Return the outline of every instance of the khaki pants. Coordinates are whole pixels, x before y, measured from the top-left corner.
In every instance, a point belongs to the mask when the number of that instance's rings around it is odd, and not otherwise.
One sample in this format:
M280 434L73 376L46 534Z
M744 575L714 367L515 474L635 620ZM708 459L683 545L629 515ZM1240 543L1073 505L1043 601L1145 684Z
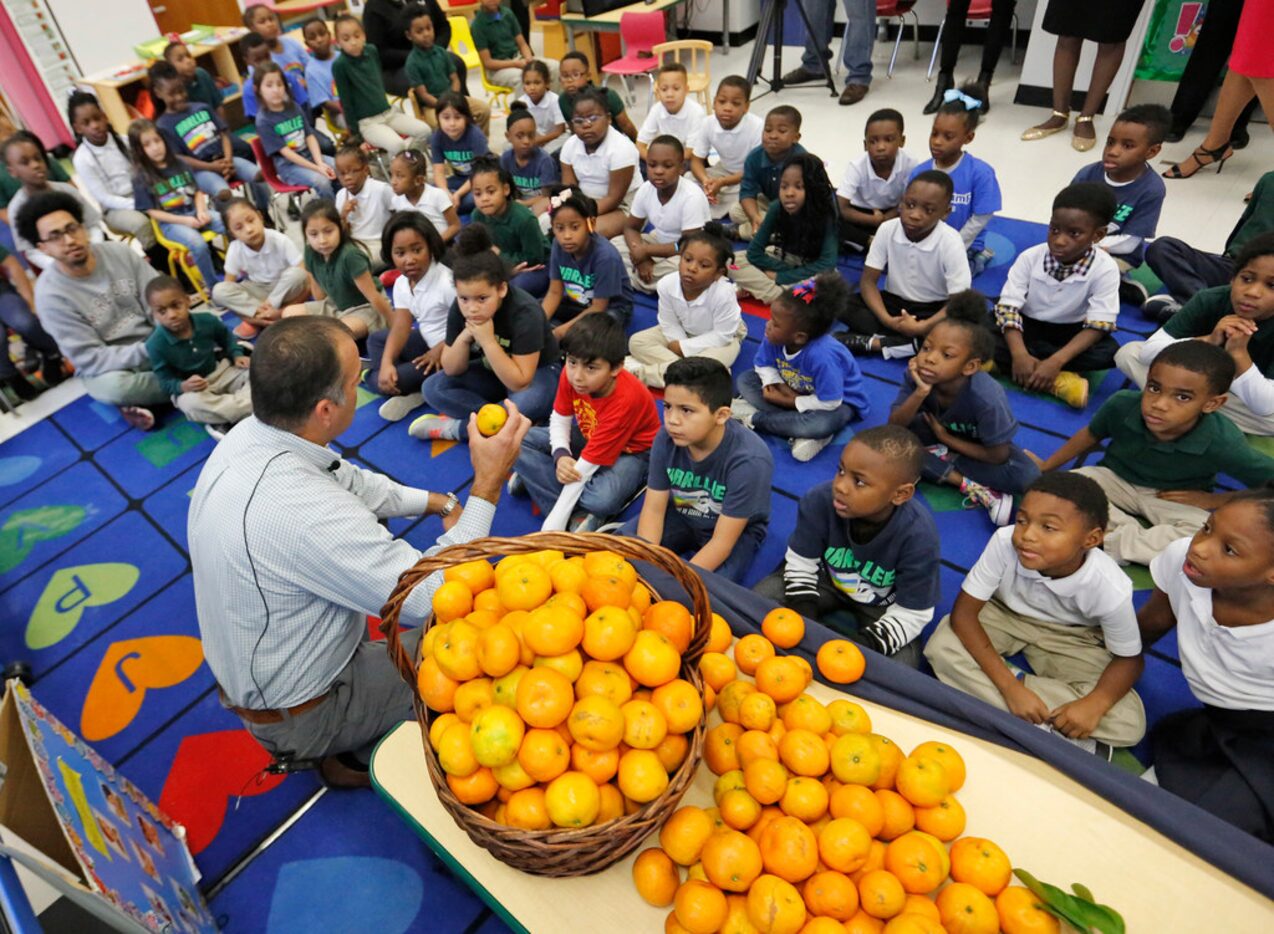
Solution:
M643 281L637 273L630 254L628 245L624 236L618 236L610 240L621 256L633 287L647 294L654 294L658 280L667 275L675 273L679 270L679 256L675 252L672 256L656 258L653 262L653 275L650 282ZM653 233L642 233L641 238L644 243L655 244L659 242Z
M408 148L417 148L428 153L429 138L432 131L428 124L409 115L394 106L375 116L364 118L358 122L358 133L367 143L394 156ZM405 142L403 136L408 137Z
M1244 403L1231 393L1226 403L1219 411L1228 418L1244 433L1263 436L1274 436L1274 415L1264 416L1257 415ZM1145 342L1129 342L1116 353L1115 362L1119 370L1140 388L1144 387L1148 374L1149 366L1141 362L1140 357Z
M112 209L105 212L103 216L103 221L110 230L121 236L130 236L137 240L145 251L156 245L153 227L149 217L145 214L136 210L124 209Z
M272 284L244 280L218 283L213 286L212 297L214 303L230 310L241 317L249 318L254 316L259 305L267 301L277 309L304 299L308 294L309 281L307 272L299 266L285 270L276 283Z
M978 619L997 653L1007 657L1023 651L1034 673L1025 675L1022 682L1052 709L1089 695L1113 657L1105 647L1100 627L1084 627L1053 623L1020 616L994 600L983 606ZM1007 710L1006 701L951 628L950 616L944 617L923 650L939 680L1003 710ZM1105 714L1091 735L1094 739L1118 747L1134 746L1145 735L1146 719L1143 705L1137 694L1130 690Z
M731 278L737 287L748 292L759 301L768 304L775 300L784 291L784 287L768 276L766 272L754 266L748 261L746 252L740 251L735 254L736 269L731 271ZM790 266L802 265L806 260L786 253L780 258ZM780 255L776 249L768 247L766 252L774 257Z
M1110 507L1110 519L1104 546L1107 553L1121 564L1136 563L1146 565L1173 541L1192 536L1206 521L1209 512L1197 507L1158 498L1156 489L1130 484L1107 467L1085 466L1074 471L1094 479L1106 493ZM1144 527L1138 518L1146 519L1151 527Z
M660 327L656 326L632 334L629 344L629 357L624 366L646 385L653 388L662 388L665 384L665 375L669 366L682 358L669 349L667 339ZM739 354L742 342L747 334L746 325L741 325L729 343L697 352L693 356L717 360L729 370Z
M342 320L350 318L360 321L367 327L369 333L385 329L387 325L378 312L369 304L360 304L341 311L329 297L321 300L313 300L302 303L307 315L335 318Z
M490 108L488 104L474 97L466 97L474 121L484 135L489 136ZM436 112L432 107L417 106L418 117L435 130L438 126Z
M361 245L368 255L372 273L378 275L388 268L382 257L382 243L380 239L365 239L352 237L357 243Z
M745 240L751 240L755 231L740 203L736 202L729 211L729 219L736 225L739 238ZM767 211L771 200L763 194L758 194L756 201L759 212L763 218Z
M206 378L208 383L207 389L197 392L184 392L173 398L174 405L192 422L215 424L237 423L252 413L252 407L249 383L249 371L235 366L228 360L222 359Z
M502 68L492 71L486 72L487 82L493 85L512 88L514 98L522 93L522 70L517 68ZM550 73L549 84L551 90L560 92L559 64L557 60L539 56L539 61L546 65Z
M710 215L715 219L727 218L738 204L740 187L737 183L723 188L718 189L716 203L710 203ZM720 178L732 174L718 164L707 166L706 173L709 178ZM691 174L687 173L686 178L698 185L698 180Z

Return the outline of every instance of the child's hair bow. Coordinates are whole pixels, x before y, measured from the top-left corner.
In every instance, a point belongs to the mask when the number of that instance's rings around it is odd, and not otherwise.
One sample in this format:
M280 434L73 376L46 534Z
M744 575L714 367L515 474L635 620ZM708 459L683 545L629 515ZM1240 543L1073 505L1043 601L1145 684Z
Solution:
M953 89L946 90L943 96L944 103L949 103L953 101L959 101L963 103L966 110L972 111L980 108L984 102L966 94L958 89Z
M793 285L791 292L793 296L808 305L813 303L817 294L816 280L812 277Z

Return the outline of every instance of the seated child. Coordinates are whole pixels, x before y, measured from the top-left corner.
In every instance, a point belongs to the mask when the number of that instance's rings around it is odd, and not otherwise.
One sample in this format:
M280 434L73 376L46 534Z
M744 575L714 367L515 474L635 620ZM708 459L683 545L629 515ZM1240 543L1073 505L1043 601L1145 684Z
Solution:
M294 75L304 89L304 75L309 56L303 45L292 38L283 34L283 25L278 12L271 6L263 3L248 6L243 15L243 23L249 30L265 39L273 60L287 74Z
M235 330L238 336L249 338L279 319L283 308L307 298L310 278L302 265L302 254L290 237L279 231L265 228L262 214L245 198L232 198L222 212L225 225L232 239L224 259L225 279L212 287L213 304L227 308L244 320Z
M292 100L282 71L274 62L266 62L255 69L252 81L260 103L255 123L262 150L272 159L278 176L285 184L306 186L318 197L329 197L338 187L334 159L322 153L317 136L307 111Z
M638 133L637 144L641 157L645 160L647 148L658 136L671 136L683 141L688 141L696 135L705 119L703 107L696 101L688 99L688 74L685 65L678 61L670 61L661 65L654 74L654 100Z
M913 170L912 179L921 173L936 169L949 175L954 185L950 212L945 221L961 235L973 276L981 273L993 257L993 252L985 248L984 231L990 220L1002 207L1001 195L994 169L987 163L964 151L964 147L973 141L979 120L982 88L976 84L948 92L948 97L935 114L929 142L932 158L921 163Z
M1230 284L1201 290L1146 341L1126 343L1115 356L1116 366L1138 386L1145 386L1148 368L1158 353L1172 342L1196 338L1223 348L1234 362L1237 374L1232 383L1228 399L1220 411L1245 433L1274 437L1274 231L1252 237L1235 256L1236 271Z
M513 199L513 181L494 156L486 155L475 160L472 166L471 181L475 207L470 223L487 227L497 252L512 269L511 286L521 289L538 299L543 297L548 288L549 278L545 268L548 252L548 247L538 221L530 209Z
M592 66L587 56L580 51L572 51L565 54L560 61L560 73L561 91L558 101L562 117L569 132L575 132L572 122L575 104L580 94L586 90L592 90L602 95L606 110L616 128L631 141L636 142L637 129L626 111L622 98L610 87L597 88L591 82Z
M744 77L729 74L720 81L713 102L713 114L707 117L688 141L692 174L707 195L714 219L725 217L738 202L745 161L749 153L761 145L764 124L761 118L749 112L750 86ZM714 151L719 160L709 166L708 159Z
M1004 389L982 367L994 354L994 340L986 324L986 298L971 290L951 296L947 316L929 331L916 355L909 362L903 385L891 407L890 423L911 428L928 448L921 473L923 480L955 487L965 496L965 508L984 507L997 527L1009 524L1014 494L1023 492L1041 472L1026 453L1012 442L1018 424L1011 410Z
M906 187L898 217L882 223L871 243L857 292L841 317L849 329L836 337L855 353L883 352L886 357L907 357L914 353L916 345L945 315L948 296L968 289L972 278L959 234L942 220L949 214L953 187L949 176L934 169L913 177ZM889 289L881 291L878 284L881 274L889 272Z
M863 250L869 245L883 222L899 217L899 206L917 161L901 147L905 145L904 122L901 113L892 109L881 109L869 115L864 132L864 152L850 161L836 194L840 217L840 236L842 240Z
M422 214L406 210L391 217L383 233L383 259L402 274L394 281L392 297L393 314L389 328L372 334L368 339L367 353L370 364L363 383L369 390L391 397L379 407L379 415L387 421L399 421L423 402L421 388L426 377L439 368L445 340L448 315L456 296L451 270L442 261L444 247L438 232Z
M129 140L136 171L133 180L135 207L156 222L164 237L183 245L194 259L205 289L211 288L217 279L210 246L202 235L205 230L224 235L225 229L221 215L209 209L208 195L197 187L192 172L177 159L164 136L152 122L143 118L134 121L129 128Z
M725 234L731 239L750 240L761 224L770 206L777 198L782 171L790 157L806 152L799 142L802 118L799 110L789 105L780 105L773 108L765 115L760 145L750 151L744 161L739 192L739 203L729 210L729 219L735 226Z
M647 488L640 515L620 528L619 534L637 537L673 550L695 567L741 583L765 539L770 510L773 457L765 441L731 417L732 378L725 365L705 357L689 357L669 365L665 379L664 426L655 437L651 451Z
M552 156L538 144L539 130L535 116L522 102L515 102L511 107L506 123L506 136L509 146L499 157L500 166L513 178L515 199L538 216L547 212L550 189L559 183L559 170Z
M436 101L438 128L432 132L430 145L435 186L442 190L450 190L452 202L461 216L473 212L472 182L471 175L475 160L489 152L486 136L476 127L466 98L455 92L444 92Z
M1089 182L1104 185L1116 200L1117 208L1099 246L1115 259L1122 273L1142 264L1146 242L1154 238L1160 213L1166 194L1165 183L1150 163L1158 154L1173 119L1168 108L1154 104L1139 104L1126 109L1116 119L1109 131L1101 161L1084 167L1076 173L1072 183ZM1128 286L1122 291L1125 297L1139 307L1146 297L1145 287L1127 280Z
M939 680L1038 726L1048 729L1093 752L1135 745L1145 734L1147 715L1133 687L1143 669L1142 646L1132 602L1132 582L1101 548L1109 511L1104 492L1091 478L1063 471L1040 477L1029 487L1019 507L1014 527L997 530L966 578L950 615L943 619L925 646L925 655ZM1023 673L1005 658L1023 651L1032 673Z
M630 281L618 250L595 230L597 210L594 200L577 189L564 188L550 197L549 215L553 237L548 264L549 286L542 303L544 314L553 326L554 334L560 340L578 319L587 314L605 313L626 327L631 318L633 305Z
M114 131L94 95L78 90L70 95L67 106L67 119L76 137L77 145L72 157L77 176L102 210L104 225L118 235L134 237L149 256L155 247L155 237L148 218L136 209L133 199L132 178L135 171L127 144ZM166 269L166 256L163 262Z
M838 239L833 190L822 160L808 152L792 155L783 166L777 197L770 205L746 250L736 254L732 277L737 287L767 304L776 300L785 287L836 267L838 251Z
M448 191L428 184L429 160L420 150L406 149L394 156L390 164L390 187L393 194L389 207L391 212L413 211L421 214L428 219L442 237L444 244L450 243L461 230L461 220Z
M174 67L180 76L186 81L188 97L193 102L203 103L216 113L224 122L226 118L223 102L223 93L209 72L198 65L189 48L182 41L172 41L163 49L162 58ZM251 149L246 142L233 137L236 154L250 159ZM239 148L239 144L246 148L246 152Z
M660 427L659 413L650 392L622 367L626 341L623 326L605 315L592 315L570 330L561 343L565 358L548 427L531 428L524 442L509 485L510 492L526 492L545 516L543 531L592 532L626 507L646 483L651 445Z
M848 299L848 288L838 271L832 270L783 290L771 305L771 316L765 327L765 336L755 356L754 368L738 377L740 397L733 400L733 416L755 431L787 439L796 461L811 461L852 419L865 417L869 408L862 377L855 359L828 333L838 311Z
M159 275L149 281L144 290L144 297L157 326L146 342L146 350L159 385L172 399L174 405L191 421L206 424L211 435L219 439L229 427L253 413L248 374L250 361L225 324L214 314L191 314L189 299L180 282L168 275Z
M341 221L349 228L349 234L362 248L365 255L372 258L372 270L377 273L381 270L380 245L382 233L392 211L391 204L393 193L389 185L371 176L368 155L357 143L347 143L341 147L335 161L335 169L342 189L336 193L335 206Z
M53 190L61 191L74 197L81 203L84 227L88 230L90 242L99 243L105 240L101 212L80 194L79 190L70 181L50 181L49 161L43 147L33 135L25 131L19 131L7 139L0 148L0 155L7 171L21 187L9 199L7 209L15 247L37 269L43 270L52 265L53 259L21 235L16 219L29 199L39 194Z
M449 91L462 95L461 83L451 53L435 43L435 30L429 7L419 4L408 7L403 16L407 37L411 40L413 47L406 60L405 69L406 78L418 104L417 111L421 119L434 128L438 128L437 111L439 96ZM473 97L465 97L473 119L485 137L489 132L490 108L486 103Z
M621 133L612 127L604 96L595 88L585 88L575 96L571 124L574 135L566 142L561 152L561 175L563 186L578 188L596 202L598 212L595 227L599 234L608 239L621 235L624 228L634 192L641 183L637 170L638 155L636 147Z
M510 286L504 262L490 250L457 258L452 272L457 296L448 313L445 345L439 359L441 370L428 377L423 386L425 402L442 414L425 414L410 425L408 434L421 440L467 440L468 417L484 404L510 401L534 424L548 417L556 394L560 367L557 341L538 302L524 291Z
M309 315L337 318L349 328L356 340L361 340L371 333L387 327L391 321L392 309L372 273L370 260L364 248L351 237L341 212L333 202L325 199L309 201L302 211L301 226L305 238L304 265L310 278L309 293L314 299L284 308L282 317Z
M254 120L259 110L259 105L253 79L258 68L268 64L276 64L271 54L269 46L265 39L256 33L250 31L239 40L239 50L245 66L244 80L242 90L242 104L245 116L250 120ZM284 73L288 88L294 102L308 110L310 106L309 97L302 79L293 71Z
M919 666L920 648L917 639L932 617L940 592L940 553L938 532L931 512L914 496L925 451L916 436L904 428L885 424L859 432L843 449L834 479L817 485L801 497L795 529L789 540L784 564L756 585L755 592L914 668Z
M379 53L374 44L368 43L360 21L351 14L340 14L334 18L334 35L342 54L332 65L333 75L348 127L368 143L393 155L409 147L424 148L432 131L428 124L408 115L398 108L390 106L386 95Z
M706 195L701 189L683 177L685 157L684 147L676 136L660 135L651 141L644 155L647 168L647 180L642 183L633 199L622 235L613 241L623 258L634 287L648 294L654 292L659 281L678 269L679 263L678 244L691 234L703 228L710 218L710 210Z
M726 276L732 255L729 242L719 235L719 225L713 223L681 240L678 274L665 276L658 282L658 324L632 335L625 367L647 386L658 388L665 386L665 375L670 365L684 358L705 357L718 361L728 369L734 364L747 333L734 286Z
M1104 186L1082 182L1063 189L1054 199L1047 242L1023 250L1013 263L995 310L996 338L995 364L1023 388L1055 395L1074 408L1085 408L1090 387L1081 372L1111 369L1118 347L1113 335L1119 310L1119 270L1112 258L1096 246L1116 205Z
M1234 361L1224 350L1205 341L1187 340L1165 346L1150 365L1144 391L1118 391L1099 408L1092 420L1039 466L1045 471L1057 470L1110 438L1101 461L1076 470L1095 479L1106 493L1111 505L1110 527L1104 543L1105 551L1122 564L1147 564L1173 541L1190 536L1204 524L1208 511L1228 499L1229 494L1210 494L1221 471L1251 486L1274 478L1274 460L1252 449L1233 422L1219 415L1235 373Z
M306 21L303 27L303 36L309 56L305 66L304 81L312 117L316 124L325 115L337 129L345 129L344 116L338 96L332 69L339 51L333 51L333 36L326 21L317 18L313 18Z
M534 118L536 129L533 145L550 154L557 153L567 139L566 119L563 115L558 94L549 89L550 73L544 62L534 59L524 66L522 76L523 93L510 107L510 119L518 104L524 105Z
M509 7L500 0L480 0L470 23L474 47L479 56L488 82L495 85L511 88L515 95L521 91L522 68L535 57L523 33L521 26ZM550 73L550 84L558 83L558 63L552 59L545 59L545 64Z
M1204 706L1181 711L1161 719L1153 730L1154 776L1159 785L1268 843L1274 842L1274 796L1268 778L1274 748L1274 490L1244 492L1214 512L1193 538L1174 541L1149 565L1155 588L1138 615L1142 638L1147 647L1175 627L1182 672L1193 696Z
M35 306L33 284L26 270L16 256L0 244L0 326L12 331L20 337L30 352L34 352L40 362L40 375L45 385L51 387L62 383L67 375L61 352L55 340L44 328L32 310ZM15 364L7 351L0 354L0 393L10 400L13 406L38 397L42 390L28 380Z

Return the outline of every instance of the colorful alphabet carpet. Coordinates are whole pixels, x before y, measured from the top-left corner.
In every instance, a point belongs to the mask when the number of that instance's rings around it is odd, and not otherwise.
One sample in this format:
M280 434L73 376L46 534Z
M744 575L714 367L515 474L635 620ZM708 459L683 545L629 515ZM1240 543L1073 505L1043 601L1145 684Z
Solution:
M213 443L203 429L172 413L150 434L129 429L114 409L83 397L0 447L0 660L25 659L35 671L34 694L184 826L207 888L215 884L314 795L320 786L311 773L263 777L267 756L219 703L198 642L186 533L187 500ZM221 891L212 906L229 931L336 930L494 932L502 925L370 791L327 793ZM466 448L452 443L422 444L406 435L407 420L391 425L377 416L378 398L361 390L355 423L336 445L343 456L404 483L464 495L472 478ZM796 464L783 444L772 440L776 461L770 534L747 580L752 584L780 563L802 493L833 474L841 444L832 444L809 464ZM943 614L993 529L983 510L964 511L955 493L926 486L922 494L936 513L943 540ZM1012 390L1020 444L1044 456L1086 422L1086 416L1054 400ZM1194 703L1181 676L1172 637L1151 649L1139 689L1151 719ZM1043 239L1043 226L996 218L989 232L997 262L975 284L988 294L997 295L1015 252ZM903 374L902 362L863 360L872 412L845 432L884 421ZM527 501L505 498L499 510L494 533L513 535L535 530L540 522ZM392 530L423 550L442 532L437 520L391 522ZM749 337L734 371L748 368L764 327L764 308L749 307ZM1124 382L1115 371L1093 375L1092 411ZM1124 309L1121 340L1135 339L1153 329L1135 310ZM654 301L641 297L632 329L654 324ZM1150 581L1144 568L1128 569L1143 598ZM843 272L855 282L862 262L848 261Z

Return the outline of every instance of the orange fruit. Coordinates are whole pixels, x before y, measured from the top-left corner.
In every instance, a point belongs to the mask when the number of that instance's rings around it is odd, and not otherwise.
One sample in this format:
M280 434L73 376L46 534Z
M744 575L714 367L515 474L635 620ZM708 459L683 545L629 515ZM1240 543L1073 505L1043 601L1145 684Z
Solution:
M523 642L539 656L557 656L571 651L579 645L583 637L585 629L584 621L571 611L560 608L541 607L531 612L529 617L523 622L521 635Z
M616 748L623 739L625 726L625 719L620 707L603 697L591 696L577 701L571 710L567 722L570 733L575 742L593 751L603 751Z
M500 620L500 615L490 610L481 610L475 609L464 617L464 620L472 625L480 631L487 629L496 624Z
M713 801L719 804L720 799L727 791L735 789L746 789L743 773L741 769L736 769L720 775L713 784Z
M850 818L862 824L871 837L878 836L884 825L884 809L873 791L861 785L846 784L834 790L831 795L829 803L829 810L833 818Z
M495 679L493 683L493 702L516 709L516 692L522 676L529 668L519 665L506 675Z
M935 760L942 766L948 780L951 792L957 792L963 785L966 778L966 769L964 761L958 752L948 744L936 741L928 741L921 744L911 751L911 756L924 756Z
M442 673L455 680L463 682L479 676L481 672L477 656L479 629L461 619L443 625L434 641L432 656ZM464 587L457 582L457 586Z
M875 870L864 875L858 882L860 902L863 911L874 918L886 920L900 913L905 902L906 893L900 880L887 870Z
M802 693L808 683L803 672L792 656L770 656L760 660L751 674L754 674L757 689L771 697L778 704L785 704L792 701Z
M681 883L679 868L664 851L657 847L651 847L641 852L633 863L632 874L635 887L643 899L648 903L657 907L665 907L672 904L677 890Z
M802 894L808 910L816 916L831 918L843 922L849 920L857 912L859 901L857 888L851 880L841 872L828 870L815 873L802 886Z
M459 581L464 584L473 596L494 586L494 568L488 561L479 559L462 563L445 569L443 575L445 582Z
M787 789L788 774L786 768L776 760L765 758L758 758L746 764L743 769L746 789L753 798L763 805L777 803L783 796Z
M562 592L553 594L543 605L547 607L565 609L569 610L582 618L586 617L589 613L586 603L578 594L569 592Z
M830 752L830 766L836 779L849 785L872 785L879 777L881 765L880 756L868 737L858 733L848 733L837 738L832 745Z
M589 696L602 696L620 706L632 697L631 679L623 667L612 662L589 660L583 664L579 678L574 682L574 689L577 700Z
M936 806L925 808L915 808L915 824L918 829L932 835L943 842L949 842L955 839L964 831L966 823L966 813L954 795L948 794Z
M713 819L704 809L687 805L680 808L671 815L659 831L659 844L673 861L683 866L689 866L699 861L703 846L714 831Z
M741 768L737 743L744 731L738 724L722 723L708 730L705 736L704 753L704 761L713 773L718 775Z
M927 894L935 890L945 879L943 859L936 846L925 837L913 831L904 834L892 841L886 849L885 868L898 878L906 892L913 894Z
M435 592L432 599L432 606L437 624L444 624L463 617L473 610L473 595L468 586L459 580L445 581Z
M757 759L768 759L778 762L779 756L777 744L768 733L758 730L746 730L739 738L737 743L741 767L745 768L748 764Z
M652 693L651 702L662 714L667 724L668 732L684 733L694 729L703 717L703 697L691 682L678 678L658 686Z
M447 779L449 787L461 803L472 806L484 803L493 799L500 789L489 767L481 767L468 776L461 777L448 774Z
M829 751L819 735L806 730L794 729L786 732L778 744L780 760L790 771L797 775L819 778L828 770L830 762Z
M445 713L453 710L455 693L460 683L441 672L436 658L431 655L422 661L417 672L417 686L422 700L431 709L440 713Z
M674 898L674 913L679 924L690 934L715 934L725 921L728 909L725 895L720 889L710 883L696 880L688 880L677 889Z
M501 677L516 668L521 658L521 646L518 636L509 625L497 623L480 632L477 649L477 659L482 672L494 678Z
M679 734L670 732L658 746L653 750L669 774L676 772L687 758L689 750L689 741L684 734Z
M489 403L480 407L476 415L476 426L481 435L488 437L492 436L499 432L507 422L508 414L506 409L501 405L494 403Z
M537 564L525 560L513 566L506 573L497 575L496 590L502 605L507 609L529 611L538 607L546 601L552 592L552 582L547 572Z
M784 816L771 821L763 830L759 843L766 872L792 883L800 882L812 875L818 865L819 855L817 840L812 830L796 817Z
M808 919L798 934L844 934L844 926L837 920L826 917L814 917Z
M567 771L571 764L570 746L555 730L539 728L534 728L526 731L516 758L525 771L534 781L547 783Z
M502 800L513 793L537 785L535 780L528 774L516 758L503 766L492 769L493 775L501 788L500 794Z
M721 690L717 700L719 713L723 721L738 724L741 719L741 706L744 698L757 691L752 682L741 680L735 680L725 685Z
M600 824L624 816L628 802L619 790L616 785L607 783L598 786L600 802L598 816L595 823Z
M1039 899L1027 889L1021 886L1007 886L995 897L995 904L1001 930L1006 934L1059 934L1060 924L1057 918L1045 911Z
M490 768L504 766L516 759L524 737L525 726L523 721L513 709L498 705L492 705L479 710L471 722L471 742L475 757L480 765Z
M457 688L454 699L456 715L465 722L471 722L478 711L494 703L494 689L492 680L488 678L476 678L462 684Z
M754 691L742 699L738 711L738 722L747 730L765 731L771 727L775 720L777 713L777 707L773 698L760 691Z
M498 617L504 617L506 610L500 602L498 593L492 588L475 592L473 603L474 612L481 611L493 613Z
M1000 927L999 918L995 904L987 895L972 885L960 882L955 882L940 891L935 900L940 915L942 927L950 934L998 934Z
M762 634L775 646L781 648L792 648L799 644L805 634L805 623L801 615L790 609L781 607L770 611L762 620Z
M669 913L665 919L664 926L664 934L692 934L677 920L675 910ZM707 881L705 879L699 881Z
M807 685L813 681L813 668L803 656L795 655L790 656L793 660L800 668L805 676L805 680Z
M851 641L842 639L834 639L826 642L820 647L816 657L816 662L819 672L830 682L840 684L853 683L861 678L865 670L865 658L860 648Z
M582 646L585 652L594 659L607 662L619 659L631 648L637 633L637 629L626 611L616 606L606 605L596 609L584 621L582 640Z
M651 605L644 615L642 625L644 629L662 633L670 639L677 649L678 653L683 653L688 649L694 629L694 620L689 610L683 604L669 600L664 600Z
M877 789L875 793L884 815L884 824L881 830L876 836L883 840L890 841L913 829L915 821L914 810L911 804L898 793L888 789Z
M626 585L620 578L613 576L587 576L578 592L590 613L607 606L627 611L631 602L631 585Z
M950 787L943 767L935 760L922 756L909 756L900 763L895 778L895 789L915 807L935 807L949 793Z
M869 734L871 730L871 718L861 705L843 698L838 698L827 705L828 712L832 717L832 732L839 736L849 733Z
M621 556L612 551L605 550L586 553L582 557L584 571L590 576L615 576L625 580L631 586L635 585L637 577L635 568Z
M940 922L940 916L937 908L933 900L927 896L916 894L907 894L902 914L919 914L935 922Z
M460 719L455 713L448 712L434 718L429 728L429 740L432 748L437 751L441 735L447 728Z
M886 851L886 844L876 838L872 843L868 858L862 867L849 875L856 884L868 873L884 868L884 859Z
M572 709L574 697L570 682L559 672L551 668L537 667L524 672L519 679L516 690L516 711L529 727L552 728L565 721Z
M731 789L725 792L718 803L718 808L725 824L737 831L747 831L760 819L762 805L744 788Z
M757 633L749 633L738 640L734 647L734 660L739 670L748 675L753 675L761 661L775 656L775 649L772 643L762 635Z
M700 659L699 667L705 682L718 692L737 677L737 670L734 662L726 655L719 652L706 652Z
M668 730L667 721L660 710L651 701L631 700L620 707L623 720L623 741L630 747L636 749L654 749L666 737Z
M1011 878L1012 866L1007 856L999 846L988 839L975 837L964 837L955 841L950 850L951 876L957 882L969 884L987 896L995 896L1007 886Z
M618 747L604 751L594 751L575 743L570 746L571 768L587 775L599 785L610 781L615 775L618 769L620 755Z
M594 823L600 809L600 797L597 785L587 776L578 772L568 771L554 779L545 790L546 809L553 824L564 828L589 826Z
M644 615L645 611L648 610L652 603L652 596L650 590L644 585L639 582L632 587L631 600L629 609L638 611L639 615Z
M438 755L440 765L446 774L458 777L466 777L473 774L480 766L474 754L470 736L470 725L457 721L444 730L439 740Z
M718 934L757 934L757 930L750 920L747 914L747 901L746 896L732 893L727 893L728 915Z
M536 654L522 639L522 628L529 615L526 611L513 611L507 613L501 618L501 622L509 626L518 635L521 646L520 664L530 667L533 662Z
M576 564L570 560L563 560L554 563L547 569L555 595L566 594L579 594L588 578L582 562Z
M530 787L513 793L506 803L506 823L510 826L526 830L547 830L553 825L549 818L543 789L538 787Z
M881 760L881 773L872 787L878 789L893 789L895 784L896 776L899 765L904 757L900 749L892 740L878 734L868 734L870 739Z
M930 916L926 913L912 912L905 909L902 913L890 919L883 929L884 934L946 934L945 929L937 919Z
M824 785L815 778L797 776L789 779L783 795L779 802L780 809L786 814L806 822L818 821L828 810L829 793Z
M713 613L711 619L711 625L709 637L705 652L724 653L728 651L733 639L733 634L727 621L718 614Z
M823 704L808 694L803 693L786 704L782 715L784 724L788 730L803 729L821 735L828 733L831 729L832 723L831 715Z
M726 830L712 835L704 845L701 856L701 862L710 882L726 892L745 893L762 872L762 857L757 843L737 830Z
M885 928L885 923L869 915L861 909L845 923L846 934L882 934Z
M669 782L668 773L656 754L649 750L633 749L621 754L617 776L618 787L625 797L640 804L644 804L657 798L667 789Z
M747 910L749 919L761 934L797 934L805 924L807 912L799 891L789 882L774 874L766 873L757 878L748 892Z
M623 657L625 668L640 684L653 689L678 677L681 665L681 656L672 642L663 634L648 630L643 630L637 634L631 647Z
M854 872L865 864L871 848L872 838L866 828L859 822L850 818L837 818L829 822L821 831L818 838L819 852L823 863L828 867L841 873Z

